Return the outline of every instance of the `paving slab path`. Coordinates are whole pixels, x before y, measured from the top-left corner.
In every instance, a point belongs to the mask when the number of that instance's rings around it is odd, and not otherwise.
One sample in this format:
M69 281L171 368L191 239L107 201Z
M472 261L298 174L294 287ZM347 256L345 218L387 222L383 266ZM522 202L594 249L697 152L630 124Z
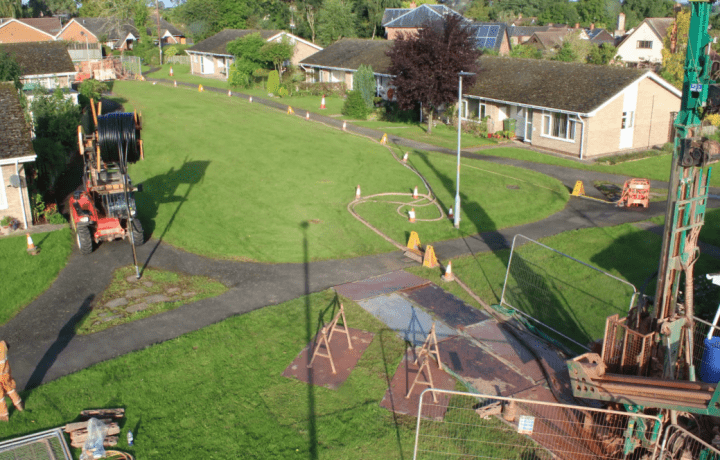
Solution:
M138 249L139 261L152 267L211 277L225 284L230 289L222 295L182 306L177 309L90 335L78 336L73 333L75 326L110 282L114 269L132 264L130 248L125 242L103 244L90 256L82 256L75 248L67 264L51 287L26 307L12 320L0 328L0 337L12 345L10 356L14 376L20 388L28 389L109 359L159 343L237 315L346 283L402 269L416 264L398 252L348 259L295 264L268 264L209 259L174 248L154 238ZM493 230L437 243L435 249L440 260L508 247L516 233L521 233L535 239L575 229L639 222L664 213L664 203L651 203L649 210L620 210L608 204L572 197L564 209L542 221L497 231ZM560 179L570 187L578 179L589 180L606 174L484 156L479 156L483 160L501 162L540 171ZM450 150L390 136L391 141L406 146L452 154ZM312 113L312 119L341 129L343 121ZM379 139L377 130L348 125L348 130ZM284 105L261 98L253 98L257 102L285 111ZM710 200L710 206L720 205L719 200ZM209 86L206 91L226 92ZM464 151L465 156L478 155Z

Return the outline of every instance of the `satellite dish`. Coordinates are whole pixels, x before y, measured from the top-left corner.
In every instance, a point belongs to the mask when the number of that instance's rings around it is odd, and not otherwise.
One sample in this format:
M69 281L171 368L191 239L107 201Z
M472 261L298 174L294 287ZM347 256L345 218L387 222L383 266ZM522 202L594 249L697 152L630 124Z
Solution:
M10 183L11 186L17 188L21 186L21 179L19 175L11 175L9 179Z

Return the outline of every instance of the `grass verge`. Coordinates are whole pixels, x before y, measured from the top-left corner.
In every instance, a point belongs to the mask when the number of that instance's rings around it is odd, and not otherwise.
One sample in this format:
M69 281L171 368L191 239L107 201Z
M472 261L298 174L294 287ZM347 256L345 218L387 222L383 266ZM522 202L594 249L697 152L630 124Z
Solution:
M150 268L144 269L142 280L135 280L135 267L122 267L116 271L110 284L101 295L89 314L76 326L76 333L81 335L95 333L110 327L134 321L177 308L182 305L224 293L227 289L223 284L203 276L194 276ZM168 300L148 301L163 295ZM114 301L118 306L107 306ZM123 299L128 302L121 305Z
M70 229L66 228L59 231L32 235L34 244L41 250L37 256L30 256L26 251L26 236L9 237L0 239L0 294L0 324L4 324L14 317L20 310L48 288L56 278L60 271L65 265L72 250L73 241Z
M443 124L439 124L433 128L431 136L427 134L427 123L407 123L380 121L353 121L352 123L356 125L366 127L411 140L425 143L453 150L457 149L457 127ZM497 141L480 137L467 133L461 133L461 145L463 149L492 145L496 145Z
M192 252L214 257L273 262L303 262L303 238L315 249L310 260L352 257L393 250L392 246L370 231L347 212L347 204L353 199L356 185L360 184L364 195L386 192L408 192L420 183L416 176L397 162L386 148L375 142L239 99L212 93L136 82L117 82L114 89L117 96L126 101L126 110L138 109L144 116L143 135L146 159L132 166L130 171L135 183L144 183L144 192L135 196L146 233ZM467 222L482 221L486 213L497 228L527 221L529 215L544 217L537 209L550 213L564 206L568 194L558 195L545 206L538 206L538 198L519 201L503 190L496 198L514 200L504 204L514 212L496 216L481 207L467 206ZM427 170L438 169L441 175L428 178L434 188L448 190L450 177L454 177L451 157L429 156ZM409 230L406 217L383 205L374 205L373 225ZM473 172L473 179L465 182L470 203L477 196L490 193L491 178ZM438 232L438 238L451 238L459 235L444 228ZM534 175L531 171L502 167L516 175ZM400 229L398 241L405 240ZM477 232L471 225L466 232Z
M416 419L392 414L378 406L402 356L404 345L397 335L353 302L343 299L350 327L375 332L375 337L346 382L337 391L316 387L280 375L314 335L319 315L333 303L334 292L326 291L242 315L164 343L111 360L22 393L27 410L21 413L11 409L11 423L0 425L0 438L4 439L61 425L74 420L81 409L124 406L127 417L121 431L119 447L142 459L165 459L180 456L185 459L229 458L286 459L369 459L410 458ZM135 434L135 446L128 448L125 441L128 428ZM196 402L189 404L182 401L189 396ZM328 321L331 313L327 312L323 315Z

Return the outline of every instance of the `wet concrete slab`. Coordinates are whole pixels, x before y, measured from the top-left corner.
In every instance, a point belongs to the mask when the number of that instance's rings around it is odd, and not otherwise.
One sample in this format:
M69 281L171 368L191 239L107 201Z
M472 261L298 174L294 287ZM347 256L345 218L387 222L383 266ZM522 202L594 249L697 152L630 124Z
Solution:
M332 359L337 373L333 374L330 360L325 357L317 356L313 362L312 368L307 368L311 355L309 357L310 350L314 343L313 341L305 347L285 370L282 375L286 377L297 379L304 382L336 390L345 382L356 365L358 361L372 341L374 334L370 332L348 328L353 349L349 348L346 333L336 331L329 342ZM323 344L320 351L323 354L328 354Z
M521 375L496 358L490 353L475 344L468 338L457 336L441 341L438 345L443 366L447 366L452 371L483 394L493 395L510 396L536 385L531 379Z
M409 348L400 363L381 402L380 406L394 412L408 415L417 416L420 396L430 386L417 384L408 397L408 392L418 374L418 370L422 363L414 364L416 358L414 349ZM429 393L424 396L422 416L436 420L442 420L446 412L448 403L451 395L436 394L437 402L433 401L433 396ZM432 378L433 388L447 390L454 390L456 380L449 374L438 368L436 361L430 358L429 367ZM420 377L420 381L428 381L430 377L428 377L426 367Z
M462 329L466 326L490 319L489 315L479 310L468 305L460 299L434 284L421 286L404 289L402 293L417 304L433 313L438 318L451 327L458 329Z
M397 331L402 339L414 345L422 345L430 332L431 326L435 321L438 340L457 335L456 331L440 321L435 320L427 313L414 305L406 298L396 293L379 296L357 302L363 308L384 323L391 329Z
M403 271L396 271L382 275L366 279L361 281L339 285L334 288L338 294L356 301L394 292L411 287L425 285L431 282L427 280Z
M501 326L493 319L477 324L465 328L465 332L479 342L496 356L506 361L516 368L520 373L531 378L537 383L545 380L545 376L538 362L533 354L517 339L505 328Z

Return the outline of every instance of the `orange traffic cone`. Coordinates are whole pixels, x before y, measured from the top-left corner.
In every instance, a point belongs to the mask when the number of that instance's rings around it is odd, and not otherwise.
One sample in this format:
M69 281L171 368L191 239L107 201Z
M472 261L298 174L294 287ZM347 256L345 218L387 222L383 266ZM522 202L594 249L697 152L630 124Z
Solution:
M231 97L232 95L232 94L231 90L228 90L228 96Z
M416 221L415 213L414 208L410 208L412 209L408 212L409 222L411 223L415 223Z
M409 153L410 152L405 152L404 156L403 154L403 159L401 160L406 163L408 159Z
M29 233L26 234L27 240L27 252L32 255L37 255L39 251L37 247L36 248L31 237Z
M201 92L205 91L204 90L204 88L202 84L201 83L198 87L198 91Z
M441 277L443 281L450 282L450 281L454 281L454 276L452 272L451 261L449 261L446 268L445 274Z
M346 121L343 121L342 130L345 131L347 130L347 126Z
M360 185L357 185L356 192L356 199L360 199L361 197L361 189Z
M249 97L249 102L252 103L252 96Z
M418 189L416 185L413 192L413 198L415 199L419 198Z
M325 96L324 94L322 97L321 104L320 110L321 109L326 109Z
M454 218L453 209L451 206L448 211L448 216L450 220L453 220Z
M174 75L173 71L173 67L171 66L169 73L169 76L173 76Z
M308 110L306 113L306 120L309 120L310 119L310 115Z
M177 81L174 81L174 87L177 87Z

